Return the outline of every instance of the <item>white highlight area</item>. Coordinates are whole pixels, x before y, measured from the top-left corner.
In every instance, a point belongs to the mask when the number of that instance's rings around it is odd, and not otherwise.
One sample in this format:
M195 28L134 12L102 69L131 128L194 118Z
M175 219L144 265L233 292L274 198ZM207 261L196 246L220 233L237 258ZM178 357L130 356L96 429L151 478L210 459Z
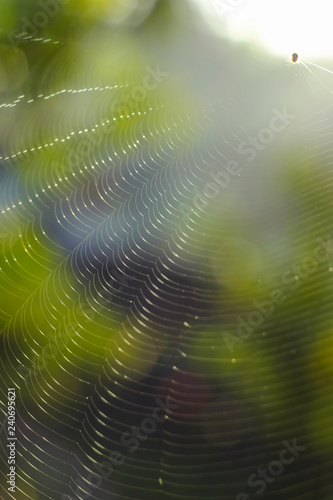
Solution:
M303 0L277 0L273 1L261 0L191 0L198 6L213 28L223 35L227 34L231 38L237 40L247 40L262 44L267 51L283 55L288 55L296 52L305 57L332 57L333 36L332 23L332 0L317 0L313 2L307 2Z

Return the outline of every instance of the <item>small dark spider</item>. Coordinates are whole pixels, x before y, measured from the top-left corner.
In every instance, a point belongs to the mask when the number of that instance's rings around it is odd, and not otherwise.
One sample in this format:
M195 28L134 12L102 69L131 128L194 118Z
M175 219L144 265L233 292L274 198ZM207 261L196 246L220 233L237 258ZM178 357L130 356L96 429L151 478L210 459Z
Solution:
M293 53L291 57L291 61L294 63L296 63L298 59L298 55L297 53Z

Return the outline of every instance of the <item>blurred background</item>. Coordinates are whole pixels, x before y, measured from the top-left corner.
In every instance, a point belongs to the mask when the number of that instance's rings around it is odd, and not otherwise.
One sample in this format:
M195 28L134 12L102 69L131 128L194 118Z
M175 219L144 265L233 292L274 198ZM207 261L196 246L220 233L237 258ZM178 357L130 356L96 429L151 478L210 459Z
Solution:
M40 0L0 0L0 211L1 435L1 498L29 499L242 500L256 499L333 500L332 453L333 316L331 311L333 266L332 221L332 112L333 68L329 2L322 0L306 6L299 1L227 0ZM16 387L16 494L7 490L7 387ZM296 442L300 449L289 464L277 465L282 450ZM290 62L294 52L299 55L297 63Z

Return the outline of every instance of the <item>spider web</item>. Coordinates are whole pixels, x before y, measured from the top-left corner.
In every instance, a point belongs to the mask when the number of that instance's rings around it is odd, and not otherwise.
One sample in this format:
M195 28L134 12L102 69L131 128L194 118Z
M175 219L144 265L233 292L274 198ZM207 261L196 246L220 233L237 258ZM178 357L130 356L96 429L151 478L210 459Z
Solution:
M268 488L267 498L314 498L328 494L326 456L315 448L307 419L294 417L300 410L312 415L311 399L323 397L322 407L329 408L330 399L310 384L310 394L298 394L315 332L330 324L331 270L324 262L297 294L292 294L256 332L231 353L222 334L237 329L236 317L250 313L254 298L264 300L272 289L281 287L281 271L312 250L317 238L327 236L331 228L330 188L332 105L315 100L304 109L305 96L314 91L304 82L294 81L289 68L274 68L284 83L265 97L260 86L244 99L243 79L245 70L239 65L209 97L195 103L169 81L148 92L143 100L133 99L132 90L139 86L156 61L138 65L137 72L128 70L129 63L102 72L94 58L104 50L98 44L86 49L84 73L73 52L69 75L60 73L63 46L53 48L51 63L37 70L43 88L10 96L1 105L1 192L2 272L1 343L3 371L1 414L2 498L152 499L230 499L245 489L248 475L277 457L283 440L301 436L308 449L307 455ZM273 109L285 106L298 118L249 164L237 151L241 141L268 123ZM6 482L6 387L17 387L17 495L8 494ZM217 168L236 158L242 171L214 196L204 196L205 189ZM160 419L152 433L149 429L133 451L123 435L152 417L157 407ZM283 149L303 166L304 154L311 166L281 173L275 153ZM112 452L122 454L122 463L101 470L95 467L109 460ZM321 468L311 485L306 480L314 456ZM262 84L261 65L254 60L254 84ZM251 249L261 247L260 266L246 267L257 260ZM290 194L276 184L280 178L289 180ZM208 92L197 71L195 87ZM235 68L234 56L224 56L228 69ZM306 312L302 307L309 293L312 301ZM319 368L317 377L327 376ZM291 242L292 250L282 250ZM295 414L288 409L294 403Z

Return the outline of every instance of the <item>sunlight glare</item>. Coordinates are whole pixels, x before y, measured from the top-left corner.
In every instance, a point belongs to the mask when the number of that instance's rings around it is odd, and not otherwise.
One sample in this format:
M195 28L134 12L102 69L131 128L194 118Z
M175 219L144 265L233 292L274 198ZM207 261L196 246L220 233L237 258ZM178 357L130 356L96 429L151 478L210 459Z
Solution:
M265 0L191 0L196 3L214 30L235 40L249 41L261 44L268 52L288 56L295 52L305 57L331 57L333 42L332 17L332 0L318 0L314 3L301 0L280 0L276 2L269 2Z

